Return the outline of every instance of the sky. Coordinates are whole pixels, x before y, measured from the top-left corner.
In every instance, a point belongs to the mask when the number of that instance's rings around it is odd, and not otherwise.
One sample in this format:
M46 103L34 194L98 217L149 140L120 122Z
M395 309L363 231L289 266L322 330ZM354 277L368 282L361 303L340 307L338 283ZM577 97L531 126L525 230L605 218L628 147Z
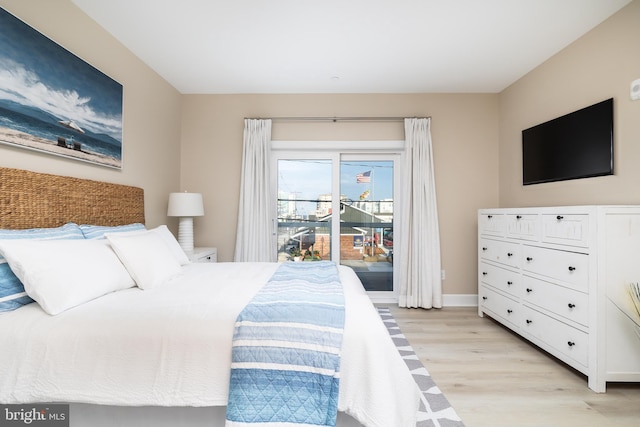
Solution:
M343 161L341 165L340 177L341 183L341 194L352 200L357 201L366 190L371 191L368 200L377 200L393 198L393 170L391 161ZM278 165L278 191L295 194L297 199L316 199L318 195L331 193L331 162L327 160L295 160L289 161L279 160ZM368 171L372 171L371 183L356 183L356 175Z
M7 100L46 111L62 120L73 120L82 128L100 134L106 134L122 142L122 85L107 76L4 10L0 8L0 99Z

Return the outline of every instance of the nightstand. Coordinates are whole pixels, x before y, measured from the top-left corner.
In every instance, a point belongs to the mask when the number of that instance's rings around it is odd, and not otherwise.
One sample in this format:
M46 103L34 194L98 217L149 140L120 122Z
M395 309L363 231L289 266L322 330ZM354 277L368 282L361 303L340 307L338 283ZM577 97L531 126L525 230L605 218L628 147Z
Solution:
M197 263L217 263L217 248L209 247L195 247L193 253L189 257L189 261Z

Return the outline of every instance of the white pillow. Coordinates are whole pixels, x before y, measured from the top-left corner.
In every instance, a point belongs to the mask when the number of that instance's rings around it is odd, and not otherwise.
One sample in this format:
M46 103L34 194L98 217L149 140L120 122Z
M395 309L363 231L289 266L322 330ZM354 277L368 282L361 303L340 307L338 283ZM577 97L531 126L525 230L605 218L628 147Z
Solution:
M149 231L151 231L158 234L168 246L178 262L182 265L189 264L190 260L174 236L171 232L166 225L161 225Z
M158 233L148 232L129 234L119 233L111 234L107 233L105 236L124 265L139 287L143 289L150 289L161 284L181 271L181 266L168 246Z
M26 293L37 302L48 313L54 315L111 292L133 287L135 283L106 241L94 240L1 240L0 245L0 252L6 259L14 273L24 285Z
M148 233L155 233L159 235L168 247L180 265L185 265L191 262L186 254L174 236L166 225L161 225L152 229L145 229L123 232L119 235L136 235ZM108 235L111 233L107 233L104 235Z

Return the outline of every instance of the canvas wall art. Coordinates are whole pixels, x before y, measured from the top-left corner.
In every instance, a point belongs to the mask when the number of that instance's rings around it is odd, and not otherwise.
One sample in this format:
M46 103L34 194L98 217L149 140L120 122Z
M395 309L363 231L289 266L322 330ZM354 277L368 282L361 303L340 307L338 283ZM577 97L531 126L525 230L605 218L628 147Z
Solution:
M122 85L54 42L0 7L0 143L38 151L114 168L122 169L122 119L123 89Z

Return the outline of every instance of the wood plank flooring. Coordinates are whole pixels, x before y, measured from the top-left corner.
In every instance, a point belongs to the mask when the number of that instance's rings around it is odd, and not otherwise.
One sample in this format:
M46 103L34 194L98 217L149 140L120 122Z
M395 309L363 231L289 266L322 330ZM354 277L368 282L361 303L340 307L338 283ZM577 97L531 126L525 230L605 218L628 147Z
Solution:
M640 384L608 383L607 393L594 393L587 386L587 378L487 317L479 318L476 308L456 307L429 310L400 308L389 305L391 312L420 359L464 422L469 427L640 427Z

